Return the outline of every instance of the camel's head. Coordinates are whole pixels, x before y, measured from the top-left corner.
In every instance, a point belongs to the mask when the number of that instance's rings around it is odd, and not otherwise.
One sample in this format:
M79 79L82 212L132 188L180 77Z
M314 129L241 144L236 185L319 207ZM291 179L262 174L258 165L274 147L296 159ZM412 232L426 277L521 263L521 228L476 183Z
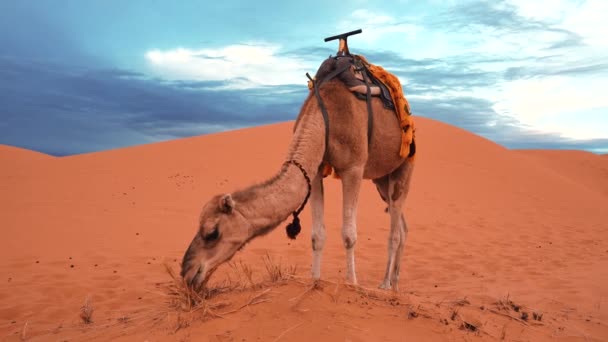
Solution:
M201 288L218 266L227 261L250 239L249 233L251 229L249 222L235 208L235 203L230 194L216 196L205 205L200 216L199 229L192 241L183 258L181 274L188 285L197 290Z

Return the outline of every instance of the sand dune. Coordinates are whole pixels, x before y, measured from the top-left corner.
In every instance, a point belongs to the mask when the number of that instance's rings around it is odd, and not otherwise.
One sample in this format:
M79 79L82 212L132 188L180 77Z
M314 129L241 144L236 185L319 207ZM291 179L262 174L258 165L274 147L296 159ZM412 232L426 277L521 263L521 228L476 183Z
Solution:
M404 258L400 293L376 291L384 271L389 218L371 182L363 185L358 221L357 268L361 289L341 285L345 257L340 237L340 182L326 179L326 225L329 233L322 269L322 288L307 292L310 267L310 215L307 208L302 217L303 231L296 241L287 240L283 227L249 245L233 259L251 268L255 286L223 293L212 300L226 304L223 319L188 315L188 320L167 306L163 287L170 279L162 266L165 262L176 268L195 231L200 206L213 194L235 190L273 175L281 165L291 136L292 122L96 153L59 158L6 146L0 146L0 260L0 339L63 340L119 340L300 341L315 339L359 341L446 340L525 340L600 341L608 339L608 216L604 208L608 202L608 165L606 157L578 151L512 151L466 131L433 120L417 118L418 157L412 188L405 211L410 229ZM266 279L265 255L286 267L297 266L296 279L276 284L261 283ZM93 323L85 326L79 317L80 308L88 296L94 308ZM213 278L216 284L236 277L234 268L222 267ZM238 308L265 290L264 303ZM543 315L540 321L532 317L534 313Z

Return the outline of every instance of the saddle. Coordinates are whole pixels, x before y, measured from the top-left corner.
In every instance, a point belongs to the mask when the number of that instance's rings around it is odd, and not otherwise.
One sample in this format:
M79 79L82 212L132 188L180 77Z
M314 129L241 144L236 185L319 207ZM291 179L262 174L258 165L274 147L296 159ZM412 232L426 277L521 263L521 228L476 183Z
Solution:
M389 88L372 73L369 68L369 64L363 56L357 55L348 55L346 56L331 56L322 63L315 76L317 80L322 79L335 70L345 70L337 75L337 76L353 93L358 99L367 100L367 86L370 87L371 96L380 97L385 108L394 110L395 108ZM310 90L313 86L312 81L308 81L308 86Z

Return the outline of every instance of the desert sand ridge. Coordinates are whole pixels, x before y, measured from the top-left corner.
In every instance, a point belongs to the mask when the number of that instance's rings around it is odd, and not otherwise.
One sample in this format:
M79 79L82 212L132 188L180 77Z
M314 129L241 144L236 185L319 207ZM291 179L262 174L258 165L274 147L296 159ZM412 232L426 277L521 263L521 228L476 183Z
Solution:
M268 236L255 240L233 259L251 266L255 279L261 281L266 273L262 258L267 255L286 266L297 265L296 280L223 294L217 299L235 307L270 287L263 303L249 306L223 318L193 321L176 327L177 314L167 309L160 284L169 281L163 262L176 268L195 230L200 207L210 196L260 182L278 172L291 137L293 122L60 158L0 145L0 258L0 340L19 341L24 333L27 340L128 340L289 341L310 340L320 335L324 340L383 341L419 340L478 340L597 341L608 340L608 217L604 207L608 200L608 166L606 157L578 151L510 150L474 134L431 119L417 118L417 164L405 210L410 230L404 255L400 294L364 295L343 285L344 254L340 236L341 209L339 181L325 179L327 241L322 268L323 289L306 292L310 268L310 214L307 208L301 217L303 230L296 241L287 240L282 226ZM358 220L357 264L359 281L364 288L375 289L383 277L388 233L388 216L372 183L363 183ZM530 313L543 313L542 321L515 319L521 312L499 310L495 303L507 298ZM87 295L95 307L92 324L84 325L78 315ZM215 274L217 283L231 274L227 266ZM476 332L462 326L463 320L477 325Z

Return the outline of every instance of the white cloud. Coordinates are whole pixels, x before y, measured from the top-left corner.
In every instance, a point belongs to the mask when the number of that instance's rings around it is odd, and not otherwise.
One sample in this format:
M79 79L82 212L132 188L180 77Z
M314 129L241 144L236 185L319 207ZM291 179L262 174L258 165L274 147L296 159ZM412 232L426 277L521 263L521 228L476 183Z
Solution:
M608 41L606 38L608 34L608 25L606 19L606 13L608 13L608 1L602 0L588 0L584 1L568 0L538 0L534 1L522 0L511 0L510 2L515 5L520 15L530 18L556 24L557 27L571 31L583 37L586 43L592 47L608 47Z
M362 34L355 36L358 43L365 47L373 44L377 47L376 43L385 43L397 45L403 44L405 40L414 39L421 30L421 27L412 23L405 22L405 19L398 20L393 16L362 9L353 11L349 18L340 22L337 28L338 32L345 32L360 28L364 31ZM392 46L388 46L390 49Z
M602 48L605 54L608 47L608 24L606 20L606 16L608 12L608 2L604 0L588 0L578 8L567 15L562 24L563 27L581 35L591 47Z
M608 138L608 118L599 119L596 111L603 109L608 111L608 98L603 95L604 91L608 86L608 79L597 77L575 77L553 76L544 78L520 80L504 83L501 88L499 98L494 108L498 113L510 115L518 119L524 124L543 131L559 133L566 137L577 139Z
M494 109L500 114L514 117L527 127L541 131L559 133L566 137L585 139L594 138L607 138L608 120L598 116L598 110L608 109L608 98L602 94L608 87L606 76L549 76L550 72L570 69L587 61L595 54L608 55L608 25L604 24L603 13L608 13L608 1L590 0L583 3L563 0L534 2L511 0L521 16L548 23L551 27L568 30L580 35L589 46L551 50L545 48L563 40L566 36L554 30L522 31L507 31L490 29L472 33L468 31L447 32L417 24L417 19L393 13L388 14L375 11L357 10L337 25L337 33L362 28L364 33L350 38L350 48L355 53L360 49L373 49L377 51L390 51L412 59L435 58L468 55L495 57L495 61L471 65L477 69L501 73L512 67L529 72L524 79L512 81L499 81L494 85L461 90L444 90L430 94L407 94L410 99L439 99L457 96L473 96L495 102ZM305 58L281 55L281 46L265 43L231 45L219 48L155 50L149 51L146 56L152 70L162 78L216 81L229 81L228 88L239 89L252 88L265 85L306 84L305 73L317 70L319 56L308 56L318 62L311 62ZM404 74L400 80L405 85L412 81ZM490 127L497 122L489 122Z
M525 17L550 22L557 22L562 20L569 13L576 10L578 6L577 1L567 0L537 0L533 1L523 0L510 0L509 3L515 6L518 10L519 14Z
M280 46L262 43L230 45L220 48L193 49L179 48L168 50L150 50L145 55L153 72L167 79L178 80L229 81L229 88L244 89L267 85L306 84L305 73L312 71L317 67L300 58L283 56L279 54Z

